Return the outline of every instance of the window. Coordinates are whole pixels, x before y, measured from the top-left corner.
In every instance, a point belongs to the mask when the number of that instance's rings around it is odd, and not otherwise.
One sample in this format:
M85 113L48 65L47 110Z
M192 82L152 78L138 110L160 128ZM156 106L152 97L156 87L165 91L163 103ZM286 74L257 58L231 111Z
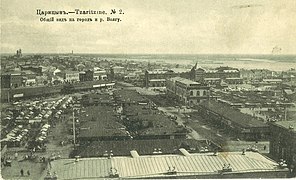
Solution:
M193 96L193 91L190 91L190 96Z

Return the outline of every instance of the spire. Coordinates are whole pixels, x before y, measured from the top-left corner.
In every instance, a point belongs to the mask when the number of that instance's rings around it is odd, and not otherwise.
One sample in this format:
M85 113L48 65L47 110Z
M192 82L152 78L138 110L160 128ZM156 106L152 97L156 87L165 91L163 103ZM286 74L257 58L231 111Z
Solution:
M196 62L192 69L190 70L195 70L197 67L197 62Z
M197 62L196 62L193 68L196 69L197 67Z

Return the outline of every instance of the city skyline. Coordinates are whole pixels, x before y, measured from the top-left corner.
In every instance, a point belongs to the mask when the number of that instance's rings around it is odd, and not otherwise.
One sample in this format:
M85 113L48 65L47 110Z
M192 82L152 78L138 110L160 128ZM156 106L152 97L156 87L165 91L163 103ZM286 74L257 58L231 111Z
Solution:
M42 1L38 2L28 0L20 2L2 0L1 23L1 53L15 53L16 49L22 48L24 53L69 53L73 50L77 54L89 53L94 54L213 54L271 54L274 49L276 54L295 54L296 48L293 44L296 40L296 36L293 32L296 26L294 20L296 16L296 2L288 0L283 2L271 1L231 1L225 0L217 2L213 0L205 2L201 1L144 1L140 2L134 1L75 1L70 3L66 0L57 2ZM71 10L76 9L95 9L108 11L113 8L122 9L125 13L121 22L105 24L81 23L43 23L38 21L40 17L36 15L36 9L53 10Z

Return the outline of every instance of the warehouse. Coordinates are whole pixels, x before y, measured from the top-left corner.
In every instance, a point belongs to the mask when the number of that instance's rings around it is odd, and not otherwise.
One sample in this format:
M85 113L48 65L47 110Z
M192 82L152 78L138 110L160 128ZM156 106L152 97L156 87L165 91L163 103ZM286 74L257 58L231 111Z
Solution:
M48 168L49 173L46 177L50 177L54 173L61 179L79 179L102 178L131 178L136 179L151 178L156 179L177 178L186 178L188 179L203 178L283 178L287 176L288 169L282 167L277 163L265 157L258 153L250 152L243 153L239 152L207 153L190 153L183 148L179 148L180 154L178 155L143 155L134 150L130 151L130 156L120 157L85 158L81 159L62 159L51 162L51 168Z
M223 128L233 136L239 139L246 140L255 140L253 141L262 140L267 140L270 133L268 125L261 120L246 114L242 113L238 110L236 110L222 103L214 101L208 101L200 104L198 108L199 108L199 112L204 118L209 120L213 124L219 125L219 127Z
M92 141L105 140L117 140L130 139L130 138L123 125L118 122L119 118L116 114L113 108L114 107L104 106L90 106L88 107L83 109L79 115L78 119L79 123L79 131L77 137L77 139L80 144L84 144Z
M155 139L153 140L136 140L114 141L99 141L93 142L86 146L81 146L71 153L70 157L79 156L83 158L88 157L103 157L112 154L112 156L129 156L131 150L136 150L140 154L144 155L163 154L179 154L178 149L183 148L187 150L188 152L192 153L205 152L203 153L219 151L221 149L212 142L208 140L204 140L184 139Z

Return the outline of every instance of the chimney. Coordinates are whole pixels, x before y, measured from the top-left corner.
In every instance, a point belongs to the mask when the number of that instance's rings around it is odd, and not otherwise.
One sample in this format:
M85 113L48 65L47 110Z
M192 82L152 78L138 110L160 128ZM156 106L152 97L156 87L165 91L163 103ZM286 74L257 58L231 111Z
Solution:
M132 150L131 152L130 150L130 153L133 158L137 158L140 157L137 151L136 150Z
M191 155L186 149L182 148L180 148L179 151L185 156L190 156Z

